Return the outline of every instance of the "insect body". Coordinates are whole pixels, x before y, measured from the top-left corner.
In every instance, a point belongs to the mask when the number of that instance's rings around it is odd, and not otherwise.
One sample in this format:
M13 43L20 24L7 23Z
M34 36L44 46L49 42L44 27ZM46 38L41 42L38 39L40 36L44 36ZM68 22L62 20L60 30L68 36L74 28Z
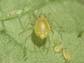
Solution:
M54 51L57 52L61 51L64 45L62 44L58 44L60 45L56 45L54 48Z
M65 49L63 49L63 54L66 61L70 61L71 60L71 56L69 50Z
M44 15L40 15L40 16L37 20L35 24L34 28L36 35L42 39L43 39L49 35L50 30L50 26L48 22L47 21L46 17Z

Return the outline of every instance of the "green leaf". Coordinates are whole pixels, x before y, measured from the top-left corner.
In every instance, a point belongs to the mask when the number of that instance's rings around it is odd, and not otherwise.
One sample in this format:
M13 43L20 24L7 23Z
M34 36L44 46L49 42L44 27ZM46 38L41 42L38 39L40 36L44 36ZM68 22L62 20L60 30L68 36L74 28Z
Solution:
M54 52L53 47L54 49L54 44L53 40L55 40L56 39L58 43L62 43L64 44L64 48L68 48L66 49L70 50L71 56L72 57L70 63L83 63L84 61L84 42L83 44L84 38L84 18L84 1L82 0L0 0L0 63L64 63L66 62L62 54L62 52L56 53ZM41 13L45 14L47 19L49 22L50 26L51 26L54 33L53 38L52 40L52 33L49 34L49 38L51 41L51 45L49 50L47 54L46 52L49 47L49 39L48 41L46 37L44 40L39 39L35 34L33 29L30 27L34 26L33 27L35 26L30 24L25 28L31 28L24 32L23 34L19 35L22 31L24 31L25 26L30 22L35 24L35 22L39 16L40 14ZM58 26L54 23L56 22L62 27L60 31L58 27ZM78 36L81 32L81 36L79 38ZM62 33L62 38L61 36Z

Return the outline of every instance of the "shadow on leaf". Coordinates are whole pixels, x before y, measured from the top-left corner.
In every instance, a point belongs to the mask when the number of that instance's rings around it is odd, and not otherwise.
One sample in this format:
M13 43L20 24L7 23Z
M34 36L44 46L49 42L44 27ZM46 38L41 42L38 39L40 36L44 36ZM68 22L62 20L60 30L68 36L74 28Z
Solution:
M35 32L33 30L31 39L34 44L35 45L40 48L40 47L44 46L46 42L46 38L42 39L40 39L40 38L36 36Z

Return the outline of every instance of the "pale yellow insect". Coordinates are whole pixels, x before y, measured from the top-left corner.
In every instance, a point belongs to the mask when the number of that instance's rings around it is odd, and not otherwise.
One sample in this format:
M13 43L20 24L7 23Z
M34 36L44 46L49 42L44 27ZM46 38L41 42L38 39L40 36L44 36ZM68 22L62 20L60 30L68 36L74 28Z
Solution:
M71 56L69 50L67 49L63 49L63 55L66 61L70 61L71 60Z
M51 31L50 26L47 20L46 17L44 14L41 14L38 19L36 20L36 22L34 23L34 31L35 31L36 36L38 36L39 38L43 39L49 35L50 31ZM20 33L21 34L26 31L26 29L24 29L24 31ZM28 23L27 26L25 28L32 22ZM27 29L28 30L28 29Z
M41 14L39 18L36 20L34 28L35 33L39 38L43 39L49 35L50 31L54 32L51 30L51 29L49 24L47 20L45 15L43 14ZM58 28L61 28L56 22L54 23L60 27ZM25 28L30 24L29 22ZM27 30L24 30L21 34L25 31Z
M61 51L64 46L63 44L58 44L60 45L56 45L54 48L54 51L57 52Z
M37 20L34 27L34 30L36 34L39 38L43 39L49 35L50 30L50 26L45 16L44 15L40 15L40 16Z

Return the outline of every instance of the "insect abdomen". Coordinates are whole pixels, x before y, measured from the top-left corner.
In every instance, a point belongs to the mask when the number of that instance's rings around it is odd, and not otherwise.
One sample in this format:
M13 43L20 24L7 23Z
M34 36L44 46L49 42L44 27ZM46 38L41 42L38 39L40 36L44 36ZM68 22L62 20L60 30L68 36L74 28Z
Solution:
M50 31L50 27L47 21L45 20L41 20L39 19L36 21L35 28L34 27L36 35L42 39L43 39L48 36L48 35Z

